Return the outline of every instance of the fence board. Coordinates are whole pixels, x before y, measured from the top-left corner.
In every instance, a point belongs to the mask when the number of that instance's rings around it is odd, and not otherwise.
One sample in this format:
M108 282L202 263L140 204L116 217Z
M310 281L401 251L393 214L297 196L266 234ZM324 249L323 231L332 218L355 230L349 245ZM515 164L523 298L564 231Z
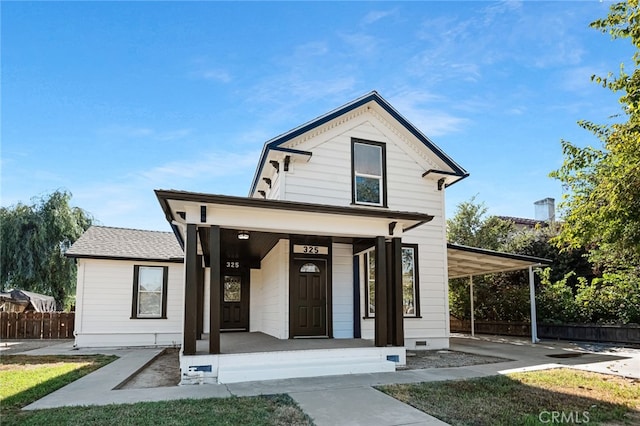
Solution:
M538 338L591 341L600 342L629 343L636 344L640 343L640 326L636 324L620 325L580 324L550 324L538 323L537 328ZM530 337L530 323L523 322L491 321L475 320L475 333ZM450 317L450 332L457 332L470 333L470 321Z
M66 339L73 338L75 313L73 312L50 312L42 313L31 311L18 313L16 312L0 312L0 338L5 339Z

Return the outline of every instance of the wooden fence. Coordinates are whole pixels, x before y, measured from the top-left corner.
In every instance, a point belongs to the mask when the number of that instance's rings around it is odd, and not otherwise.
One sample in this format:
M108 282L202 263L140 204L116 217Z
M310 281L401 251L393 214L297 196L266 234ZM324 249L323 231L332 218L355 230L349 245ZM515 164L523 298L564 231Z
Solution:
M12 312L0 312L0 338L5 339L70 339L74 337L74 324L75 312L37 312L29 311L20 313Z
M579 324L550 324L538 323L537 328L538 338L569 340L640 344L640 325L635 324L621 325ZM476 320L474 324L476 333L527 337L531 337L530 323L526 322L491 321ZM462 320L450 317L450 332L457 332L470 333L470 320Z

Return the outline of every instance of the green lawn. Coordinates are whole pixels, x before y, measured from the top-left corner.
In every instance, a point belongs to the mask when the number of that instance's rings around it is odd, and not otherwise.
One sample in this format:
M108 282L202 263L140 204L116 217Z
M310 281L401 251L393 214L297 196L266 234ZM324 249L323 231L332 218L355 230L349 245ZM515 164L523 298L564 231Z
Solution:
M5 355L0 358L0 405L0 413L5 414L7 410L18 409L48 394L117 359L117 357L101 355L89 356L38 356L16 355Z
M279 395L244 398L236 397L218 399L169 401L120 405L80 407L70 407L22 412L21 408L53 391L114 360L117 357L99 356L2 356L0 363L0 422L3 426L18 425L221 425L313 425L312 421L305 415L288 395Z
M378 387L384 392L425 412L453 425L540 425L559 424L563 419L565 424L599 424L604 422L616 424L640 424L640 381L569 369L555 369L536 372L531 372L464 380L403 385L393 385Z

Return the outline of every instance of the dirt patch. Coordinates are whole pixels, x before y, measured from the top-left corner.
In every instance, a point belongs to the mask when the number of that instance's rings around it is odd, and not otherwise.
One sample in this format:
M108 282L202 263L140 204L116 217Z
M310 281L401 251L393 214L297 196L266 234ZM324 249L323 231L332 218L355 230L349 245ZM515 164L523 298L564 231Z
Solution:
M11 355L61 344L68 343L73 343L73 339L26 339L22 340L4 339L0 344L0 356L5 355Z
M456 351L444 350L420 350L418 351L407 351L406 356L406 366L402 367L398 367L398 370L408 370L432 368L436 368L459 367L510 361L509 359L489 356L485 356Z
M170 348L165 350L158 356L146 367L127 381L120 389L131 389L148 388L176 386L180 383L179 349L175 348Z
M146 367L126 382L120 389L133 389L177 386L180 381L179 356L179 348L169 348L157 357ZM435 350L433 351L407 351L407 365L403 367L398 367L398 370L408 370L432 368L458 367L509 361L508 359L496 357L478 355L462 352L446 350Z

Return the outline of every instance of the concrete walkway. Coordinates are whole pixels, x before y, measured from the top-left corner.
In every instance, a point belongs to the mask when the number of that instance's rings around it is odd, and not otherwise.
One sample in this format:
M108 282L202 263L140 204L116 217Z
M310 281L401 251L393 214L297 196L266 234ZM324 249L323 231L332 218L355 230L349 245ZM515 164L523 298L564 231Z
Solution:
M30 410L72 405L99 405L180 399L188 398L193 399L287 393L293 398L318 426L329 425L442 425L446 424L414 408L400 402L374 389L376 385L464 379L527 370L552 368L563 366L640 378L640 350L593 345L547 342L534 345L518 339L453 337L451 341L451 350L508 358L506 362L453 368L434 368L383 373L277 380L231 384L180 386L146 389L114 389L128 377L145 367L162 350L158 349L124 349L100 350L99 353L115 354L121 358L24 408ZM97 352L86 350L73 350L70 343L26 352L28 354L88 354ZM549 355L570 357L554 358Z

